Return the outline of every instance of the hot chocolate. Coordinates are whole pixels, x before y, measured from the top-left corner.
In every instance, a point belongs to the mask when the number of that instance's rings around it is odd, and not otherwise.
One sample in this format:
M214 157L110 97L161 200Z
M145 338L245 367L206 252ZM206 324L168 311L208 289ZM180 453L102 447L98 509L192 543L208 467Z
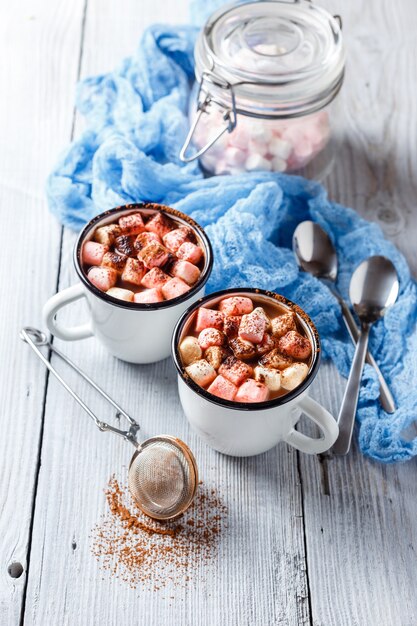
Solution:
M215 308L200 307L191 316L179 347L183 367L187 376L210 393L225 400L247 403L257 403L283 396L298 387L305 379L310 369L312 354L312 345L295 313L276 301L238 296L224 297Z
M93 231L91 239L82 244L82 265L87 278L95 287L113 297L127 302L140 303L154 303L179 297L189 291L199 280L204 264L204 251L194 230L189 226L179 222L169 215L159 211L154 213L136 210L125 214L113 223L98 227Z

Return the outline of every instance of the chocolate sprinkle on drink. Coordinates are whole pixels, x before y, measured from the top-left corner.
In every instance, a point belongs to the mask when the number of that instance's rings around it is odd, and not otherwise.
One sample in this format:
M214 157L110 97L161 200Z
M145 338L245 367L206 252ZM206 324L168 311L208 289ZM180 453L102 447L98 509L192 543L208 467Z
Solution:
M161 523L151 519L142 513L134 503L126 487L120 485L114 475L110 480L105 493L110 510L93 529L91 536L91 551L99 563L99 567L133 588L139 588L150 591L157 591L165 587L180 588L192 583L192 574L199 569L213 564L218 552L222 533L227 527L227 508L215 489L206 487L200 483L194 504L183 516L174 521Z

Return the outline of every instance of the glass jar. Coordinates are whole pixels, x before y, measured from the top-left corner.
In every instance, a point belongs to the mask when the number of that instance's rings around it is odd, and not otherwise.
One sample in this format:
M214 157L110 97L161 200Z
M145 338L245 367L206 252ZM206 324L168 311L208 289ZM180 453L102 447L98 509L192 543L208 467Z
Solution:
M191 128L179 157L186 163L199 157L202 167L209 173L220 174L259 170L303 174L313 178L322 178L330 167L338 128L335 99L343 83L345 63L345 53L341 30L341 20L306 0L267 0L229 5L220 9L210 17L197 39L195 50L195 67L196 83L192 93L190 108ZM189 155L191 142L195 151Z

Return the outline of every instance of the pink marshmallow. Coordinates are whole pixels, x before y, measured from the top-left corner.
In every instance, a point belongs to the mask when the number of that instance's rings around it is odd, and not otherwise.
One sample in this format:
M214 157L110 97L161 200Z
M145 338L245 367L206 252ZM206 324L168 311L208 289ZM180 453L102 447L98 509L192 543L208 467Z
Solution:
M218 373L220 374L234 384L238 386L241 384L253 374L253 368L249 365L240 360L233 356L228 356L219 368Z
M269 395L269 391L267 386L260 382L258 382L252 379L249 379L245 382L244 382L238 390L235 397L235 401L242 402L247 402L251 403L262 402L267 400Z
M175 228L173 221L167 216L161 213L157 213L146 223L145 227L147 231L153 232L161 238L169 232Z
M203 251L201 247L190 242L186 241L180 246L176 252L178 259L182 260L187 261L195 265L199 263L203 256Z
M87 265L99 266L102 262L104 254L109 250L109 246L105 245L91 241L87 241L83 243L82 252L82 262Z
M203 350L213 346L223 346L225 336L220 330L213 328L204 328L200 333L198 337L198 342L200 346Z
M305 139L299 142L294 148L294 157L300 161L304 164L309 160L310 160L314 153L313 147L309 140Z
M183 243L189 239L190 231L185 227L181 227L171 231L163 236L163 242L166 247L172 252L176 253L178 249Z
M237 387L231 382L219 374L216 378L208 388L208 392L216 396L230 401L234 400L235 396L237 392Z
M175 263L171 266L170 272L172 276L180 278L190 285L194 284L199 279L200 273L199 268L192 264L187 261L180 260Z
M134 213L129 215L123 216L119 218L119 224L121 231L123 235L137 235L145 230L145 226L142 217L140 213Z
M242 150L246 150L248 146L249 136L249 130L239 123L229 136L229 144L234 147L236 147Z
M180 296L190 290L190 286L183 281L179 278L176 277L171 279L166 283L162 287L162 292L166 300L172 299Z
M102 291L107 291L113 287L114 287L117 281L118 273L116 270L110 268L98 267L92 267L88 273L88 278L93 285Z
M147 289L134 295L134 302L139 303L151 303L162 302L164 299L162 292L160 288L154 288L150 289Z
M146 271L144 264L140 261L136 259L129 257L127 260L126 264L121 276L122 280L136 285L140 285Z
M255 310L255 312L245 315L242 318L239 329L239 337L244 340L256 344L258 344L262 342L266 328L266 322L265 317L259 314Z
M226 298L221 301L219 305L219 311L223 312L227 316L235 316L247 314L251 313L253 309L253 304L251 299L247 297L235 296L231 296L233 297Z
M223 327L224 317L222 312L214 310L201 307L198 309L195 327L196 332L199 332L206 328L214 328L222 331Z
M156 287L160 287L164 284L170 280L170 276L169 276L158 267L153 268L145 274L140 283L146 288L151 289Z

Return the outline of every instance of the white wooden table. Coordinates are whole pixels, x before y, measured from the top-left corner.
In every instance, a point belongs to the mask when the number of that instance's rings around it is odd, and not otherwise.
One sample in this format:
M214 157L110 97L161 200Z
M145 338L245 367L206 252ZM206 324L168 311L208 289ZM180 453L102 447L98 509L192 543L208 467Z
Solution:
M222 457L202 445L186 426L176 394L174 368L169 360L156 367L131 367L108 357L94 340L67 345L64 350L129 410L142 419L145 435L168 430L186 439L195 451L205 480L218 484L230 508L229 529L221 547L214 575L205 582L176 592L169 603L158 594L131 589L101 573L90 553L88 534L106 507L103 490L111 473L129 462L130 450L120 439L100 434L17 337L21 325L41 325L41 305L53 293L75 281L71 257L74 236L49 215L44 196L44 180L60 152L82 125L73 108L76 79L108 70L134 49L144 28L152 22L187 22L186 0L24 0L15 3L2 1L0 24L0 127L1 261L0 476L0 625L131 625L232 626L313 624L317 626L414 626L417 622L417 487L415 462L385 467L366 460L355 450L346 458L328 461L300 455L283 445L257 458L234 460ZM342 97L348 137L327 185L332 198L356 208L364 217L376 221L405 254L416 274L417 198L417 157L416 54L417 8L414 0L325 1L327 8L343 17L349 60L348 76ZM332 366L323 366L313 393L336 414L344 384ZM99 402L86 386L77 382L77 389L90 403ZM156 382L156 371L166 382L163 393Z

